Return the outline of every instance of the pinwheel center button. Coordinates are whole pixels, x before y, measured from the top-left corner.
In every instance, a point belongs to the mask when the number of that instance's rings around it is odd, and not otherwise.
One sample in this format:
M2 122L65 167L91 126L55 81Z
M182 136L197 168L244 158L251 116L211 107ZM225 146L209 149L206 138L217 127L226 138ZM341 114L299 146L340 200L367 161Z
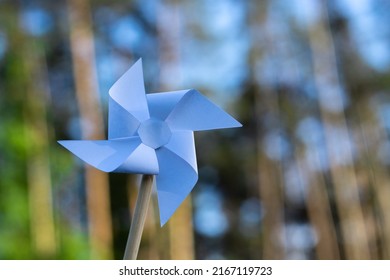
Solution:
M154 119L149 119L140 124L138 130L138 134L142 142L146 145L152 148L156 149L168 143L170 139L172 134L170 129L166 123L160 120Z

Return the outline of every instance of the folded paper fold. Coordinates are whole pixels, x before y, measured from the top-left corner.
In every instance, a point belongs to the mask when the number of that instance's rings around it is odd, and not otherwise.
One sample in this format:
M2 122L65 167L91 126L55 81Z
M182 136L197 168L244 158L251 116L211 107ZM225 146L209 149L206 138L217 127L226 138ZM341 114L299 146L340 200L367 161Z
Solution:
M109 89L109 109L108 140L64 140L59 143L82 160L98 169L107 172L118 172L144 174L155 174L161 225L165 224L188 195L196 184L198 177L194 138L193 131L227 128L242 126L239 122L205 97L198 91L193 89L151 94L145 94L141 58Z
M241 126L241 124L228 114L201 94L196 90L191 89L186 92L173 109L168 116L166 120L172 129L197 131L206 130L228 128Z
M142 65L142 59L139 59L131 68L120 77L110 89L109 92L110 97L116 101L120 105L139 120L139 121L143 121L149 118L149 112L145 94L143 74Z
M161 226L165 224L188 195L196 184L198 177L197 171L185 160L178 155L167 148L163 147L157 151L158 160L160 167L160 171L158 175L156 175L156 182Z
M113 99L109 97L108 121L108 139L122 138L135 136L139 126L141 122L137 120L134 116L121 106Z

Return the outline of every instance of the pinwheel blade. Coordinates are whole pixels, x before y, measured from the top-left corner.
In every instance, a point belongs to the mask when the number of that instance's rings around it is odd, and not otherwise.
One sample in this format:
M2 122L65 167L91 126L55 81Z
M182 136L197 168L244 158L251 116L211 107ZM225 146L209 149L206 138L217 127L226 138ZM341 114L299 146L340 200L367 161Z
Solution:
M109 100L108 121L108 139L128 137L134 136L140 124L140 122L131 114L121 106L113 99L110 96Z
M137 148L141 143L138 137L129 138L114 140L71 140L59 141L57 142L67 149L82 160L100 170L107 172L111 172L118 168Z
M155 150L141 143L129 156L119 167L114 170L114 172L123 173L149 174L159 174L159 166Z
M166 223L183 201L189 194L195 185L198 178L196 164L195 147L193 141L193 137L191 138L192 131L185 135L186 131L181 134L176 134L171 137L173 141L171 144L156 150L156 152L160 168L160 172L156 177L157 192L160 216L161 227ZM181 142L177 147L174 142L181 140L180 139L191 140L187 142Z
M210 101L196 90L189 90L180 100L169 115L166 120L171 129L182 130L189 130L196 131L216 129L235 127L241 127L242 125L231 116L219 107Z
M143 74L142 67L142 60L140 59L110 88L109 93L112 99L113 99L121 106L134 116L138 121L143 121L149 119L149 113L145 93Z
M156 118L161 120L165 120L176 105L181 99L189 90L181 90L177 91L158 93L152 93L146 95L150 113L151 117Z
M169 143L164 146L168 149L177 155L187 162L196 172L198 172L197 167L197 163L194 138L194 133L191 131L175 131L172 135Z

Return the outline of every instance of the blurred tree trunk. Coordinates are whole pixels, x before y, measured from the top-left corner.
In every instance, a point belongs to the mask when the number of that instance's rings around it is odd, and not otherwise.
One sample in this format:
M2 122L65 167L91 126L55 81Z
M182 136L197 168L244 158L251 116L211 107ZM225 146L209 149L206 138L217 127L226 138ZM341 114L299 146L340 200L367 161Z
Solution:
M91 14L89 0L68 0L71 52L73 63L77 99L81 120L81 127L83 139L105 139L104 124L98 98L98 83L95 70L96 71ZM92 250L92 258L101 258L106 259L112 257L112 226L110 210L109 189L108 175L87 165L85 169L89 231Z
M24 141L27 147L26 167L30 224L34 257L47 259L56 257L57 247L56 241L52 199L51 180L49 156L49 142L51 138L49 134L46 109L49 96L46 87L47 83L45 66L46 64L34 39L29 37L17 28L18 24L15 20L19 11L12 6L8 6L6 11L14 15L6 20L9 30L13 32L10 38L10 48L15 52L10 62L17 72L11 77L15 78L14 85L12 85L17 87L10 90L14 96L20 94L21 98L25 128L24 135L18 135L18 137L25 137Z
M266 116L273 116L273 119L278 119L279 111L279 107L277 93L267 86L258 85L253 89L256 126L257 156L258 182L260 198L262 204L265 211L262 227L263 228L262 247L262 259L285 259L285 251L281 241L285 237L284 214L284 196L282 176L282 164L279 162L275 162L268 158L264 152L263 143L264 138L267 132L267 127L277 127L279 123L267 124L261 120ZM256 27L265 26L265 21L267 14L268 4L264 3L260 6L256 1L249 9L249 26ZM253 76L256 72L256 62L262 59L263 52L273 52L272 38L272 34L268 34L269 30L266 30L267 43L262 50L259 46L260 42L255 41L255 45L252 49L249 62ZM252 33L251 38L258 38L258 34ZM254 75L250 80L257 81ZM259 29L252 28L253 32ZM273 143L278 146L281 143Z
M33 150L31 152L27 162L27 174L29 190L29 195L31 222L31 229L33 237L33 244L39 257L44 258L53 258L56 254L56 243L52 199L51 180L49 156L49 140L53 140L49 133L48 125L46 119L47 114L46 109L49 96L47 87L46 62L38 53L37 46L34 42L23 45L28 47L23 51L27 71L29 79L26 95L27 109L25 113L26 121L29 127L26 141L31 143Z
M168 1L165 3L160 3L157 12L157 35L159 44L160 64L160 75L161 91L166 91L179 90L180 82L180 72L179 68L180 62L180 47L182 19L180 16L180 4L175 1ZM166 225L169 227L169 247L170 259L177 260L187 260L194 259L194 239L192 221L192 211L191 194L184 201Z
M260 153L258 159L258 164L259 184L261 201L266 213L265 212L263 223L263 253L262 259L285 259L285 252L281 240L285 234L283 206L283 195L281 177L281 167L273 163L263 155ZM259 147L260 150L263 147Z
M264 151L263 141L264 141L265 132L260 120L266 115L270 114L277 116L279 111L277 97L276 93L263 87L262 92L255 91L256 121L258 121L257 134L258 150L257 148L258 158L258 164L259 188L260 198L265 210L265 214L263 220L263 240L262 244L263 255L262 259L283 259L287 256L282 241L286 236L284 218L284 194L283 167L280 162L275 162L268 158ZM280 145L277 141L274 145Z
M377 258L386 259L390 259L390 204L389 200L390 194L390 177L387 171L377 158L378 153L377 149L386 141L386 132L378 125L378 121L366 106L371 103L367 99L363 99L360 106L356 106L355 115L357 116L360 126L358 130L359 144L363 154L361 158L363 173L367 175L367 185L371 186L374 198L375 216L372 218L376 219L376 228L378 228L378 232L376 237L378 240L378 254Z
M342 88L339 78L332 35L329 30L329 23L328 16L327 5L323 0L322 11L323 9L322 21L316 26L309 29L309 40L313 55L313 60L314 76L317 88L320 110L325 129L325 138L328 151L331 178L334 187L336 203L338 211L343 241L343 246L346 259L370 259L370 253L368 243L367 231L359 195L359 189L353 163L352 151L350 137L344 113L343 105ZM334 147L339 146L341 141L345 144L342 155L334 151ZM330 103L334 110L329 109Z
M369 129L375 135L379 135L378 126L372 116L368 106L371 100L365 94L363 90L357 88L366 86L367 78L361 79L362 70L366 76L368 72L366 66L360 65L361 61L354 52L347 52L345 46L349 44L355 44L355 42L349 42L349 37L346 30L347 23L345 18L341 16L334 1L327 1L327 6L329 26L329 30L332 36L336 57L339 66L338 69L342 76L345 86L353 97L350 103L348 118L348 125L354 140L356 154L355 161L355 170L361 198L361 204L366 225L368 243L371 256L372 259L377 259L383 256L382 248L386 250L381 242L382 237L381 230L382 221L378 221L378 213L383 205L378 205L377 194L377 183L370 165L376 162L373 157L374 153L369 154L369 143L374 143L374 137L366 136L364 130ZM369 138L371 142L365 142Z
M325 260L340 259L340 254L337 242L337 236L331 209L330 201L323 174L315 171L313 166L309 166L305 160L305 156L298 153L296 158L301 174L305 173L308 178L308 186L307 195L305 200L307 207L308 217L311 224L314 228L318 238L316 246L316 259ZM320 166L320 159L317 153L316 158L317 166Z

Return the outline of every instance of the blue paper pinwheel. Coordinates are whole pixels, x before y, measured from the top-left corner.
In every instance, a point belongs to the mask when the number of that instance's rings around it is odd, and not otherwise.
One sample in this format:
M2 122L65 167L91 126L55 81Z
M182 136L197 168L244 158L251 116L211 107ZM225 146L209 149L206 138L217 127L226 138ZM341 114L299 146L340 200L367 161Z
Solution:
M149 94L145 93L141 58L109 89L109 109L108 140L75 140L57 141L63 146L82 160L100 170L107 172L150 174L156 175L156 183L161 225L165 224L196 184L198 178L198 174L193 132L197 131L235 127L241 127L240 123L197 91L193 89L169 92Z

